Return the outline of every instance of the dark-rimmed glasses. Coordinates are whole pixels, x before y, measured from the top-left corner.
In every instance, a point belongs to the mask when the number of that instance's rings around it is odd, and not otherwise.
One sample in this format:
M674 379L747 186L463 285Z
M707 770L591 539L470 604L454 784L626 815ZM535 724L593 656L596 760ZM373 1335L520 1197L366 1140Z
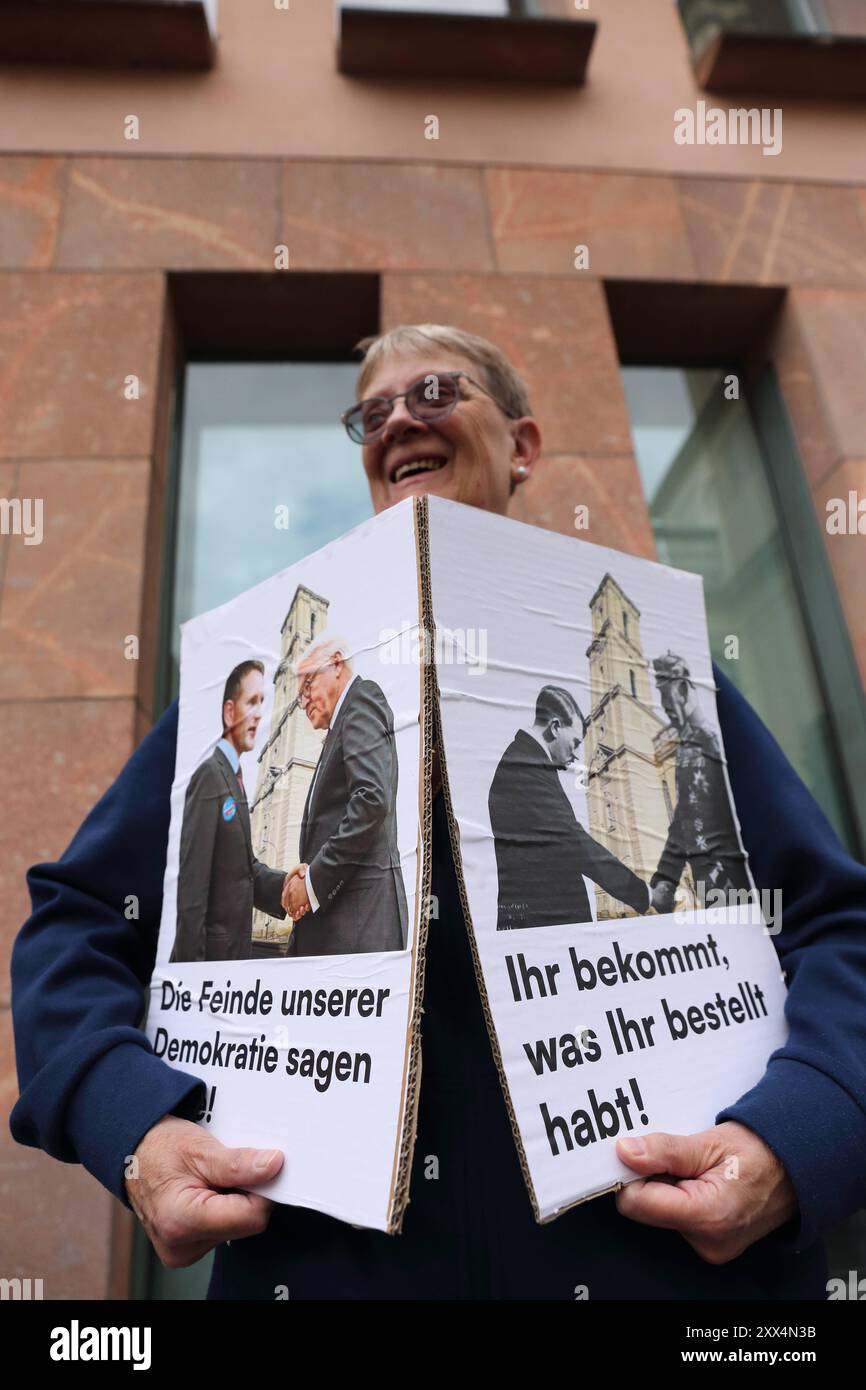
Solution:
M449 417L461 399L458 382L463 377L491 398L509 418L517 418L514 412L507 410L493 393L466 373L461 371L424 374L405 391L389 397L376 396L365 399L341 414L341 419L351 439L358 444L367 445L376 442L384 432L396 401L404 398L409 415L423 423L435 423Z
M333 663L333 657L317 667L305 677L299 687L297 699L299 704L302 709L306 709L308 703L311 697L312 686L317 677Z

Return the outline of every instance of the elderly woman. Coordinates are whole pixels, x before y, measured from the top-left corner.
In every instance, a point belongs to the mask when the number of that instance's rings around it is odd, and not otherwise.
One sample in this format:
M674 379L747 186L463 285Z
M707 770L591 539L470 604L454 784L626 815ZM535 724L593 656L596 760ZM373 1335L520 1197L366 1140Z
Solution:
M141 984L153 967L175 755L177 707L166 711L59 863L30 871L35 912L19 938L13 963L21 1095L12 1120L15 1138L86 1166L115 1194L133 1205L165 1265L186 1266L217 1247L209 1297L273 1299L278 1285L297 1298L824 1298L827 1270L819 1235L866 1202L866 1050L858 1040L866 1001L866 872L846 855L822 814L757 718L718 671L719 711L742 828L756 884L784 891L784 929L775 942L788 978L790 1041L770 1058L764 1078L744 1097L733 1096L713 1127L695 1135L650 1134L617 1146L636 1178L619 1192L584 1203L543 1227L533 1221L488 1041L458 894L442 796L434 800L432 888L440 915L429 937L422 1040L424 1064L411 1199L401 1236L395 1239L233 1189L269 1180L284 1162L281 1153L227 1149L190 1121L198 1086L154 1056L137 1031ZM521 379L494 344L452 328L420 324L366 340L355 405L343 418L361 453L377 512L412 494L434 493L501 514L538 462L542 438ZM141 922L132 925L114 908L134 882L142 899ZM61 942L69 965L61 984L43 985ZM136 1154L137 1179L124 1187L126 1156ZM305 910L301 875L292 886L294 911Z

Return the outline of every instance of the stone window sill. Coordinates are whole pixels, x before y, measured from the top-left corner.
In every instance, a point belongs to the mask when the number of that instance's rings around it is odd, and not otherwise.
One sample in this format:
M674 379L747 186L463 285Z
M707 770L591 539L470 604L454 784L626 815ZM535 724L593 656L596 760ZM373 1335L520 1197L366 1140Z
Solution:
M823 34L779 35L758 34L727 30L717 34L693 63L700 86L709 92L768 94L833 99L863 99L866 95L866 37Z
M126 68L205 69L214 66L216 50L215 0L3 0L0 27L0 62Z
M354 8L339 9L338 70L349 76L375 78L493 80L573 85L583 85L596 28L593 20L478 16Z

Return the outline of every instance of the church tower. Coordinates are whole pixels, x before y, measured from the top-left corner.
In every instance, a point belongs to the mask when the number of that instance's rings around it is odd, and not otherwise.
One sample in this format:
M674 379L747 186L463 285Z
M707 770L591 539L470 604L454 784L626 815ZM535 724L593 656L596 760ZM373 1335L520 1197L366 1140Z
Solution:
M587 797L590 834L648 883L657 867L674 811L676 735L653 705L648 666L642 647L639 611L610 574L605 574L590 602L593 639L585 654L589 658L591 707L585 741L584 759L587 770ZM596 908L598 920L635 914L596 886ZM676 905L695 905L689 870L685 872Z
M300 828L307 793L318 759L325 732L313 728L298 702L298 680L292 668L305 648L325 629L329 602L301 584L297 589L281 629L281 660L274 674L274 701L269 739L260 753L255 797L250 808L253 848L256 858L272 867L291 869L298 862ZM275 919L256 909L253 915L253 942L282 954L289 939L291 922Z

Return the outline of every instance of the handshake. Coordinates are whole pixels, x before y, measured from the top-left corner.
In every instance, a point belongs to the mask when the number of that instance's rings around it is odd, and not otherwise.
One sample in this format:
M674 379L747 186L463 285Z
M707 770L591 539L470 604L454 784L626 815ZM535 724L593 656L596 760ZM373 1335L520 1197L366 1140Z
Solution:
M654 886L650 886L650 900L649 907L663 914L673 912L675 896L675 885L669 879L662 879Z
M285 877L281 897L281 904L287 915L296 921L310 911L311 905L305 881L307 868L307 863L299 863Z

